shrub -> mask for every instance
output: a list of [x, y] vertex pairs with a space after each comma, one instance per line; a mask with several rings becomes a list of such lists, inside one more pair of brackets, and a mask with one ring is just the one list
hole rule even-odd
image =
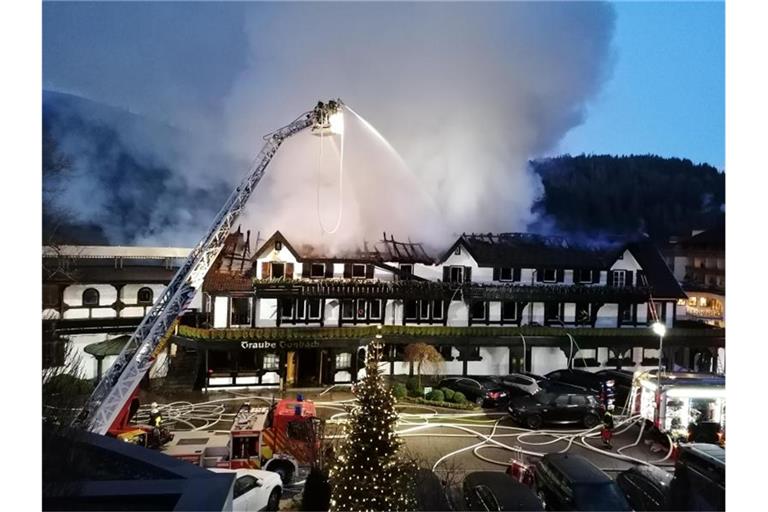
[[424, 392], [423, 388], [416, 387], [415, 389], [409, 389], [408, 394], [408, 396], [415, 397], [424, 397]]
[[427, 400], [439, 402], [443, 402], [445, 398], [443, 392], [439, 390], [434, 390], [429, 392], [426, 396]]
[[463, 404], [467, 402], [467, 400], [464, 394], [460, 392], [455, 392], [454, 396], [453, 397], [453, 402], [459, 404]]
[[412, 392], [419, 388], [418, 382], [416, 378], [414, 377], [409, 377], [406, 382], [406, 386], [407, 390]]
[[401, 383], [395, 383], [392, 388], [393, 395], [394, 395], [396, 399], [400, 399], [405, 397], [407, 394], [407, 390], [405, 385]]
[[454, 390], [447, 388], [444, 387], [440, 389], [443, 393], [445, 400], [449, 402], [453, 401], [454, 396], [456, 392]]
[[91, 381], [85, 379], [81, 379], [68, 374], [59, 374], [52, 377], [46, 382], [42, 386], [44, 394], [49, 395], [63, 394], [64, 395], [83, 395], [90, 394], [93, 390], [93, 385]]

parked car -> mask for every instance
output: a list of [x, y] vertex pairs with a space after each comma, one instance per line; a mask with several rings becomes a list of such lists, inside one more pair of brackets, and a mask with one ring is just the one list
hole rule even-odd
[[537, 463], [534, 469], [537, 494], [547, 510], [610, 511], [627, 511], [632, 510], [622, 491], [615, 481], [584, 457], [565, 453], [566, 454], [547, 454]]
[[423, 511], [436, 511], [434, 512], [453, 510], [444, 487], [438, 476], [433, 471], [426, 469], [418, 469], [415, 475], [415, 496], [417, 504], [416, 510]]
[[556, 387], [549, 387], [530, 396], [510, 398], [508, 410], [513, 419], [531, 429], [537, 429], [544, 423], [567, 424], [582, 424], [587, 428], [595, 427], [600, 421], [603, 411], [598, 401], [590, 392], [576, 388]]
[[506, 387], [510, 395], [532, 395], [541, 389], [538, 383], [546, 379], [543, 377], [538, 375], [527, 373], [513, 373], [500, 378], [502, 385]]
[[673, 478], [672, 474], [658, 467], [649, 465], [637, 465], [621, 473], [616, 477], [616, 481], [630, 504], [635, 511], [657, 511], [668, 510], [667, 500], [669, 495], [670, 485]]
[[695, 443], [685, 445], [681, 445], [680, 453], [676, 462], [674, 475], [670, 484], [669, 505], [670, 510], [725, 511], [725, 450], [716, 444]]
[[563, 369], [550, 372], [544, 376], [551, 381], [574, 385], [585, 388], [596, 394], [601, 392], [603, 381], [607, 379], [602, 378], [595, 373], [582, 370], [570, 369]]
[[465, 477], [462, 487], [464, 498], [465, 510], [470, 511], [544, 511], [543, 505], [534, 492], [528, 487], [516, 481], [505, 473], [490, 471], [472, 472]]
[[507, 391], [500, 381], [498, 377], [480, 376], [468, 376], [466, 377], [453, 377], [442, 379], [438, 385], [438, 389], [443, 387], [463, 393], [468, 400], [477, 404], [483, 407], [497, 407], [507, 399], [508, 395]]
[[282, 482], [280, 476], [274, 472], [261, 470], [243, 469], [226, 469], [210, 468], [211, 471], [219, 473], [235, 473], [232, 508], [233, 512], [252, 512], [264, 510], [271, 511], [278, 511], [282, 490]]
[[626, 370], [604, 369], [595, 373], [595, 375], [604, 380], [610, 379], [614, 381], [615, 403], [617, 409], [622, 409], [627, 403], [627, 399], [631, 393], [633, 378], [633, 372]]

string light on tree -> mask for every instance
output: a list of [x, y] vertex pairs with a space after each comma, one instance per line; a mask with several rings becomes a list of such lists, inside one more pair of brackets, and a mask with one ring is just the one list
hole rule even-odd
[[413, 495], [412, 482], [408, 479], [405, 464], [397, 455], [402, 442], [395, 432], [397, 419], [394, 397], [384, 382], [379, 367], [381, 360], [382, 338], [380, 334], [368, 346], [365, 377], [353, 387], [358, 402], [344, 427], [344, 439], [337, 462], [330, 468], [329, 479], [332, 486], [331, 511], [398, 511], [413, 510], [415, 506]]

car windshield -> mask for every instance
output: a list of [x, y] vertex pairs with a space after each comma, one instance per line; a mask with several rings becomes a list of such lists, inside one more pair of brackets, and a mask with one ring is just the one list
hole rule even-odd
[[632, 510], [617, 485], [612, 482], [604, 484], [584, 485], [578, 485], [574, 486], [574, 501], [578, 511], [627, 511]]

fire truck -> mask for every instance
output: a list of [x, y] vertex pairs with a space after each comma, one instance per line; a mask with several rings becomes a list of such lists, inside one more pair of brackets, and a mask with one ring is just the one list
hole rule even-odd
[[295, 475], [312, 463], [320, 448], [320, 421], [316, 415], [315, 404], [298, 396], [295, 400], [283, 399], [269, 406], [254, 406], [247, 402], [237, 411], [230, 432], [202, 431], [176, 432], [173, 439], [161, 449], [167, 455], [207, 468], [244, 469], [262, 469], [279, 473], [285, 486], [289, 484]]
[[[229, 197], [216, 216], [212, 225], [181, 266], [98, 384], [73, 423], [73, 427], [146, 445], [150, 444], [150, 435], [157, 437], [158, 431], [152, 427], [133, 425], [129, 422], [138, 408], [138, 385], [153, 365], [157, 356], [164, 348], [179, 318], [183, 315], [224, 246], [225, 241], [267, 168], [284, 141], [309, 128], [315, 135], [343, 136], [345, 106], [340, 100], [331, 100], [325, 103], [319, 102], [313, 109], [302, 114], [291, 123], [265, 136], [265, 142], [247, 175]], [[235, 460], [261, 464], [263, 457], [275, 464], [289, 456], [297, 458], [286, 451], [288, 445], [307, 446], [290, 438], [294, 429], [301, 429], [298, 422], [314, 422], [314, 407], [304, 401], [299, 404], [280, 401], [272, 412], [258, 413], [241, 410], [237, 417], [253, 419], [236, 423], [238, 430], [230, 433], [230, 467]], [[178, 435], [174, 446], [194, 445], [193, 440]], [[292, 406], [295, 413], [300, 404], [300, 421], [285, 414]], [[281, 438], [292, 441], [281, 446]], [[264, 457], [267, 449], [272, 451], [271, 457]], [[165, 440], [160, 435], [159, 445]]]

